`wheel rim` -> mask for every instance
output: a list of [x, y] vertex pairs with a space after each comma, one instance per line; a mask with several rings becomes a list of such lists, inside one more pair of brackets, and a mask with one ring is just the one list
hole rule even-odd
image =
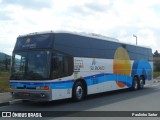
[[80, 86], [78, 86], [76, 90], [76, 95], [78, 99], [81, 99], [83, 95], [83, 88]]
[[134, 84], [134, 88], [135, 90], [138, 89], [137, 79], [136, 81], [135, 79]]
[[143, 88], [144, 84], [143, 85], [143, 80], [141, 78], [140, 83], [140, 88]]

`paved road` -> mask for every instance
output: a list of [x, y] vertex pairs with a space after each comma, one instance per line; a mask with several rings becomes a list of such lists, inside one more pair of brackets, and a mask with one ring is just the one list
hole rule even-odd
[[[160, 111], [160, 83], [156, 83], [156, 84], [148, 86], [147, 86], [142, 90], [135, 91], [125, 90], [104, 93], [102, 94], [92, 95], [83, 101], [76, 103], [71, 101], [70, 99], [66, 100], [56, 101], [44, 103], [40, 103], [30, 102], [20, 103], [7, 106], [0, 107], [0, 111]], [[112, 120], [118, 119], [117, 120], [123, 119], [121, 120], [135, 120], [139, 120], [144, 119], [144, 118], [145, 117], [135, 118], [117, 118], [109, 117], [105, 118], [101, 117], [100, 118], [94, 117], [94, 119], [99, 119], [99, 120], [103, 119]], [[81, 119], [93, 119], [92, 117], [82, 118], [83, 117], [75, 118], [72, 117], [67, 119], [72, 119], [77, 120]], [[158, 120], [159, 118], [151, 117], [153, 118], [145, 118], [145, 119], [146, 120]], [[58, 117], [53, 119], [62, 120], [65, 119], [61, 117], [61, 118]], [[54, 118], [45, 118], [49, 120]], [[40, 119], [42, 118], [37, 118]]]

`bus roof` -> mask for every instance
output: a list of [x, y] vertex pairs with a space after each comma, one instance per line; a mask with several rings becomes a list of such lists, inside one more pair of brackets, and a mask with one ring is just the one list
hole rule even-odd
[[103, 40], [116, 41], [120, 41], [118, 39], [114, 38], [113, 38], [99, 34], [93, 33], [78, 32], [61, 31], [46, 31], [44, 32], [36, 32], [22, 35], [19, 35], [19, 37], [23, 37], [28, 36], [41, 34], [54, 33], [62, 33], [75, 34], [76, 35], [89, 37], [94, 38], [98, 38]]
[[151, 50], [151, 47], [147, 46], [137, 45], [129, 43], [122, 42], [115, 38], [113, 38], [99, 34], [93, 33], [78, 32], [64, 31], [51, 31], [53, 30], [50, 31], [36, 32], [31, 33], [22, 35], [19, 35], [18, 38], [21, 37], [33, 36], [31, 35], [35, 36], [33, 35], [47, 34], [54, 33], [52, 34], [56, 33], [54, 34], [59, 33], [63, 33], [77, 35], [87, 37], [94, 38], [102, 40], [110, 41], [120, 43], [131, 45], [139, 47], [150, 48]]

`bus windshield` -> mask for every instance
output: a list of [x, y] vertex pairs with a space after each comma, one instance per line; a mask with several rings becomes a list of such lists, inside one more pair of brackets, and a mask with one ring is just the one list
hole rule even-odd
[[12, 62], [11, 75], [10, 79], [13, 80], [40, 80], [49, 79], [50, 75], [50, 66], [51, 52], [49, 51], [30, 51], [28, 52], [14, 52], [13, 55]]

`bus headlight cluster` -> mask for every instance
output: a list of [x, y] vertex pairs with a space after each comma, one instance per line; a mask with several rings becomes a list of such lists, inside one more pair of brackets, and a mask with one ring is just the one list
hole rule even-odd
[[38, 86], [37, 85], [36, 90], [49, 90], [51, 88], [48, 86]]

